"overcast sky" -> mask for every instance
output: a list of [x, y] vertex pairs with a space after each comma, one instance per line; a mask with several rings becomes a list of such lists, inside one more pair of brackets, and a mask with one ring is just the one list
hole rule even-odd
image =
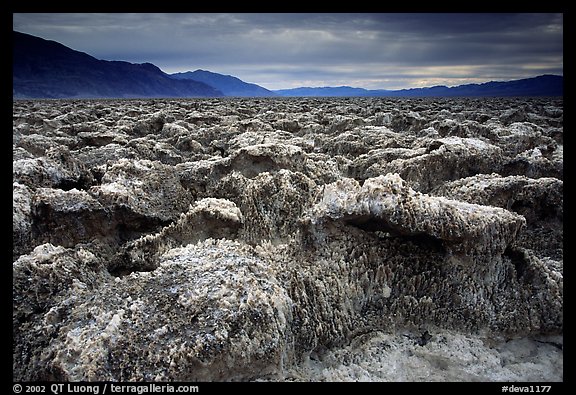
[[395, 89], [441, 85], [451, 86], [466, 83], [518, 79], [544, 74], [563, 74], [563, 15], [546, 13], [536, 14], [517, 13], [475, 14], [409, 14], [303, 13], [251, 14], [247, 13], [171, 14], [120, 14], [25, 13], [13, 15], [13, 30], [57, 41], [67, 46], [104, 60], [123, 60], [136, 63], [151, 62], [168, 73], [200, 69], [237, 76], [244, 81], [256, 83], [268, 89], [279, 89], [303, 86], [335, 86], [346, 85], [371, 89]]

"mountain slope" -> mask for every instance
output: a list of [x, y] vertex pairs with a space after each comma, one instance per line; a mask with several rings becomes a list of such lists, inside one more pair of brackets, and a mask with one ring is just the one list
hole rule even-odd
[[170, 77], [181, 80], [192, 80], [205, 83], [219, 90], [226, 96], [245, 97], [262, 97], [277, 96], [277, 94], [256, 84], [245, 82], [238, 78], [233, 76], [220, 74], [204, 70], [197, 70], [171, 74]]
[[110, 98], [163, 97], [213, 97], [222, 96], [221, 92], [211, 86], [195, 81], [181, 81], [171, 78], [151, 63], [137, 64], [120, 61], [111, 61], [99, 60], [85, 53], [73, 50], [59, 43], [19, 32], [13, 31], [13, 98]]
[[397, 90], [370, 90], [345, 86], [337, 87], [299, 88], [271, 91], [255, 84], [247, 83], [235, 77], [202, 70], [168, 75], [151, 63], [136, 64], [120, 61], [111, 61], [99, 60], [85, 53], [73, 50], [59, 43], [22, 33], [13, 31], [13, 98], [105, 98], [170, 97], [217, 97], [221, 96], [252, 97], [284, 96], [307, 97], [313, 96], [324, 97], [366, 96], [391, 97], [486, 97], [509, 96], [563, 96], [563, 77], [555, 75], [544, 75], [532, 78], [502, 82], [493, 81], [481, 84], [470, 84], [451, 87], [442, 86]]
[[533, 96], [563, 96], [563, 76], [551, 75], [542, 75], [536, 77], [511, 81], [499, 82], [492, 81], [481, 84], [469, 84], [452, 87], [439, 86], [398, 90], [369, 90], [361, 88], [341, 87], [324, 87], [310, 88], [306, 87], [273, 91], [282, 96], [291, 97], [310, 97], [315, 96], [320, 97], [367, 96], [390, 97], [488, 97]]
[[439, 86], [428, 88], [422, 88], [408, 89], [396, 91], [378, 91], [387, 96], [412, 97], [431, 97], [435, 96], [454, 97], [462, 96], [473, 97], [516, 96], [563, 96], [563, 77], [555, 75], [542, 75], [536, 77], [524, 79], [500, 82], [498, 81], [492, 81], [480, 84], [466, 84], [453, 87]]

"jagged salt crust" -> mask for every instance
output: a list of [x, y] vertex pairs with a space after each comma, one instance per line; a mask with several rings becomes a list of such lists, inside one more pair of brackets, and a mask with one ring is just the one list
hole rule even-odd
[[356, 180], [344, 178], [334, 183], [325, 186], [321, 200], [312, 210], [313, 222], [325, 217], [334, 220], [340, 220], [360, 227], [403, 235], [411, 236], [425, 234], [441, 240], [454, 253], [472, 253], [494, 255], [500, 255], [515, 238], [517, 234], [525, 224], [525, 219], [521, 216], [499, 208], [471, 204], [439, 197], [432, 197], [416, 192], [409, 187], [398, 174], [390, 174], [366, 180], [361, 187]]
[[352, 99], [269, 99], [14, 101], [13, 108], [13, 376], [16, 381], [266, 380], [467, 381], [554, 381], [563, 380], [563, 112], [561, 99], [432, 99], [428, 100]]

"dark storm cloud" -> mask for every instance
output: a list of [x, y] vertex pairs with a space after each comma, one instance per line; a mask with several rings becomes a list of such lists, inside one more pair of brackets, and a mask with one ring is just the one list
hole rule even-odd
[[14, 29], [56, 41], [99, 58], [154, 63], [167, 72], [183, 71], [201, 68], [237, 76], [273, 89], [303, 85], [350, 85], [374, 88], [399, 88], [440, 83], [450, 85], [494, 79], [515, 79], [547, 73], [563, 74], [563, 14], [338, 14], [14, 14]]

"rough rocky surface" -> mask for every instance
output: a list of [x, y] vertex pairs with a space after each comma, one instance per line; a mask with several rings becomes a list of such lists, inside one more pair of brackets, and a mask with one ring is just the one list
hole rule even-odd
[[460, 201], [424, 195], [411, 189], [398, 174], [389, 173], [384, 176], [365, 180], [362, 186], [355, 180], [344, 178], [332, 184], [326, 185], [320, 203], [312, 208], [312, 221], [316, 223], [324, 218], [343, 221], [366, 230], [381, 231], [394, 235], [412, 236], [425, 235], [441, 241], [448, 253], [465, 254], [478, 254], [490, 256], [501, 255], [516, 237], [521, 228], [525, 225], [525, 219], [519, 215], [503, 209], [487, 206], [464, 203]]
[[558, 381], [563, 379], [563, 103], [561, 99], [269, 99], [13, 101], [13, 374], [15, 380], [130, 381], [150, 380], [429, 381]]
[[290, 369], [286, 376], [286, 381], [337, 381], [356, 382], [360, 381], [399, 382], [423, 381], [428, 382], [454, 382], [458, 381], [477, 382], [503, 381], [514, 382], [536, 382], [563, 381], [563, 373], [562, 349], [558, 347], [562, 339], [550, 337], [531, 340], [523, 339], [487, 341], [474, 337], [445, 330], [440, 334], [432, 335], [425, 331], [417, 334], [403, 333], [392, 335], [388, 333], [376, 332], [356, 337], [347, 347], [327, 351], [321, 355], [315, 355], [299, 366]]

